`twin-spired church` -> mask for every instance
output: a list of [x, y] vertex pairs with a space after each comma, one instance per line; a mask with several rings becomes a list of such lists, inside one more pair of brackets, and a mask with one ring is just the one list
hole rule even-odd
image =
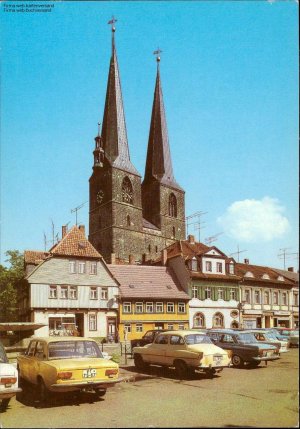
[[109, 69], [102, 129], [95, 138], [93, 172], [89, 180], [89, 240], [100, 253], [108, 263], [122, 262], [141, 263], [155, 259], [160, 255], [161, 250], [176, 240], [185, 239], [185, 212], [184, 191], [176, 181], [173, 172], [164, 106], [159, 66], [160, 58], [157, 54], [157, 71], [150, 127], [144, 180], [131, 161], [130, 157], [120, 79], [115, 42], [115, 28], [112, 26], [112, 50]]

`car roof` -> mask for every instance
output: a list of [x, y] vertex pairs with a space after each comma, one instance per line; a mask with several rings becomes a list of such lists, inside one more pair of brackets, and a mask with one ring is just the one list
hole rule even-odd
[[225, 333], [234, 334], [239, 333], [242, 331], [238, 331], [231, 329], [211, 329], [207, 330], [207, 333], [211, 333], [209, 332], [216, 333]]
[[203, 332], [198, 331], [194, 330], [168, 330], [163, 332], [164, 334], [183, 335], [189, 335], [193, 334], [204, 335], [206, 334]]
[[60, 336], [58, 337], [54, 336], [52, 337], [33, 337], [29, 340], [32, 341], [43, 341], [47, 343], [53, 342], [72, 341], [80, 341], [84, 340], [87, 341], [92, 341], [96, 342], [95, 340], [91, 338], [83, 337], [64, 336]]

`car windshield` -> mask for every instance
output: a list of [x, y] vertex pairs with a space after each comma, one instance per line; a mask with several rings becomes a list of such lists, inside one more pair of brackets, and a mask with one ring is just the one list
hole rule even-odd
[[252, 343], [256, 343], [257, 341], [254, 335], [255, 334], [249, 333], [240, 333], [238, 336], [238, 341], [244, 343], [248, 344]]
[[5, 350], [4, 349], [1, 344], [0, 347], [0, 362], [4, 363], [8, 363], [8, 361]]
[[212, 344], [212, 342], [210, 338], [206, 335], [195, 334], [185, 335], [185, 341], [187, 345], [198, 344]]
[[87, 358], [85, 357], [94, 358], [102, 358], [103, 356], [98, 346], [95, 342], [89, 341], [59, 341], [57, 342], [51, 342], [48, 347], [49, 351], [49, 359], [56, 359], [79, 358]]
[[277, 340], [278, 339], [276, 335], [273, 331], [269, 331], [268, 333], [267, 331], [267, 334], [270, 339], [274, 339]]

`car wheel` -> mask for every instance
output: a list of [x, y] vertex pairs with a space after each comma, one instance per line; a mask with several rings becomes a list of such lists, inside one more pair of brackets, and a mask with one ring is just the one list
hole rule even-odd
[[235, 368], [242, 368], [244, 366], [244, 362], [242, 358], [241, 357], [237, 355], [233, 355], [232, 358], [232, 363]]
[[146, 366], [146, 365], [143, 360], [142, 356], [138, 354], [135, 354], [134, 357], [134, 363], [136, 368], [140, 370], [145, 368]]
[[183, 379], [187, 377], [188, 373], [188, 368], [185, 362], [181, 360], [177, 360], [179, 361], [175, 361], [175, 368], [178, 375], [181, 379]]
[[99, 397], [103, 397], [106, 393], [107, 389], [96, 389], [96, 395]]
[[50, 393], [48, 389], [47, 389], [45, 384], [42, 378], [39, 378], [38, 383], [38, 392], [39, 398], [41, 402], [46, 403], [49, 399]]
[[0, 407], [1, 410], [6, 410], [10, 401], [11, 398], [4, 398], [6, 399], [2, 399]]

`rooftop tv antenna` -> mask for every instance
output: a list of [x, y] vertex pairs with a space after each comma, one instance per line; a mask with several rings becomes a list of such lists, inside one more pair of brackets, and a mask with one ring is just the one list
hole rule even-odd
[[[201, 216], [208, 213], [208, 212], [199, 211], [194, 213], [193, 214], [186, 217], [187, 229], [187, 236], [189, 231], [189, 226], [194, 225], [194, 229], [198, 230], [198, 240], [200, 243], [200, 230], [204, 228], [204, 226], [202, 226], [205, 222], [204, 223], [201, 219]], [[197, 220], [195, 222], [191, 221], [195, 218], [197, 218]]]
[[210, 246], [212, 242], [217, 241], [218, 237], [223, 234], [223, 232], [219, 232], [221, 233], [218, 233], [212, 236], [210, 236], [206, 238], [205, 239], [205, 245], [206, 243], [209, 247]]
[[239, 257], [240, 253], [246, 252], [248, 250], [241, 250], [239, 249], [239, 245], [237, 245], [237, 252], [232, 253], [227, 256], [232, 256], [237, 254], [238, 261], [239, 263]]
[[297, 259], [298, 262], [299, 258], [299, 253], [297, 252], [288, 252], [286, 251], [290, 249], [290, 247], [286, 248], [282, 248], [278, 250], [283, 252], [281, 253], [279, 253], [278, 256], [281, 259], [283, 259], [284, 265], [284, 271], [286, 268], [286, 259], [291, 259], [290, 257], [295, 255], [296, 257], [292, 259]]
[[80, 210], [87, 202], [87, 201], [78, 206], [73, 209], [71, 209], [71, 213], [74, 213], [75, 211], [76, 219], [76, 227], [78, 223], [77, 222], [77, 214], [78, 210]]

